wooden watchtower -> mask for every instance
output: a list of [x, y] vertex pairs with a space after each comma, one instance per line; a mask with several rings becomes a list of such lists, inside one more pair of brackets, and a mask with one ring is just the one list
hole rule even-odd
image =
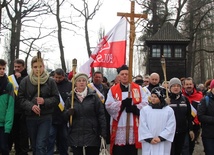
[[174, 77], [179, 77], [177, 78], [186, 77], [187, 73], [186, 72], [186, 48], [189, 44], [190, 40], [183, 37], [178, 31], [171, 23], [167, 22], [163, 26], [155, 35], [150, 38], [149, 37], [146, 41], [146, 45], [148, 46], [148, 56], [147, 71], [145, 71], [149, 74], [155, 72], [159, 73], [162, 82], [164, 78], [160, 60], [162, 56], [164, 56], [166, 61], [166, 72], [167, 80], [169, 80]]

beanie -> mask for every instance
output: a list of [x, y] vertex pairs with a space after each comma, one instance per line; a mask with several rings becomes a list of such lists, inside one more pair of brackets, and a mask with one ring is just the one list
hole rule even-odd
[[76, 83], [77, 79], [81, 78], [85, 78], [87, 82], [88, 81], [88, 77], [87, 74], [83, 73], [77, 73], [76, 75], [75, 73], [74, 82], [75, 83]]
[[214, 79], [213, 79], [210, 84], [210, 89], [212, 90], [214, 87]]
[[155, 87], [151, 90], [151, 94], [156, 94], [160, 101], [163, 102], [165, 98], [165, 94], [164, 90], [165, 92], [164, 88], [160, 87]]
[[178, 84], [182, 87], [181, 81], [177, 78], [173, 77], [175, 78], [172, 78], [169, 82], [169, 87], [170, 89], [172, 85], [177, 84]]

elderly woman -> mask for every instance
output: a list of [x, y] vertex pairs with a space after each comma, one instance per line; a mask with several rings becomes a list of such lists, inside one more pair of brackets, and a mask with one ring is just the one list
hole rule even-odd
[[70, 147], [71, 145], [73, 151], [73, 155], [83, 155], [83, 148], [85, 148], [85, 155], [99, 155], [100, 140], [101, 142], [100, 136], [104, 137], [105, 139], [106, 135], [106, 123], [105, 116], [104, 107], [101, 101], [97, 95], [95, 91], [92, 90], [87, 87], [88, 77], [85, 73], [79, 73], [75, 75], [74, 79], [74, 83], [75, 87], [73, 91], [74, 91], [74, 104], [73, 109], [69, 108], [71, 107], [71, 101], [70, 97], [66, 102], [66, 109], [64, 113], [67, 117], [68, 119], [68, 116], [72, 115], [72, 123], [69, 128], [69, 139]]
[[[54, 79], [50, 78], [48, 73], [45, 69], [43, 60], [37, 62], [37, 57], [33, 57], [31, 63], [31, 67], [32, 69], [29, 76], [26, 77], [21, 81], [18, 92], [18, 96], [21, 108], [24, 109], [26, 116], [26, 121], [29, 135], [33, 151], [33, 155], [47, 155], [47, 147], [49, 132], [51, 126], [52, 120], [52, 115], [54, 108], [59, 102], [59, 95], [57, 87]], [[40, 90], [38, 90], [38, 77], [40, 82]]]

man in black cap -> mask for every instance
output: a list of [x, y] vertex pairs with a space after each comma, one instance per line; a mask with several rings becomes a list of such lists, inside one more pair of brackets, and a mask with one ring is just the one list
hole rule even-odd
[[[108, 93], [106, 103], [105, 101], [106, 108], [108, 112], [111, 116], [111, 133], [110, 150], [111, 154], [116, 155], [120, 154], [123, 155], [137, 155], [137, 149], [141, 147], [141, 143], [138, 142], [138, 126], [139, 110], [144, 106], [148, 104], [148, 94], [146, 94], [142, 87], [137, 84], [133, 82], [129, 83], [128, 78], [129, 74], [128, 72], [128, 68], [125, 64], [123, 66], [117, 69], [119, 78], [121, 82], [111, 87]], [[130, 120], [128, 123], [126, 121], [129, 116]], [[126, 133], [130, 133], [128, 137]]]

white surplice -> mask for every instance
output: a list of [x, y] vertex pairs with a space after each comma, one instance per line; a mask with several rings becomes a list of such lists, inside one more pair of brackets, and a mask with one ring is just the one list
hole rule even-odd
[[[139, 140], [142, 144], [142, 155], [170, 155], [171, 145], [173, 141], [176, 127], [176, 122], [173, 109], [172, 108], [168, 106], [164, 107], [161, 109], [152, 109], [152, 107], [148, 105], [141, 109], [140, 113], [139, 128], [138, 133], [139, 131]], [[166, 140], [156, 144], [152, 144], [145, 141], [143, 140], [145, 139], [157, 137], [160, 136]]]
[[[120, 117], [118, 121], [118, 117], [121, 107], [122, 101], [115, 98], [114, 99], [111, 90], [111, 88], [108, 93], [106, 102], [105, 103], [106, 109], [110, 115], [111, 117], [110, 126], [110, 130], [112, 129], [112, 125], [113, 119], [117, 120], [118, 122], [118, 127], [116, 133], [115, 144], [118, 145], [125, 145], [126, 143], [126, 125], [127, 114], [125, 110], [122, 112]], [[142, 102], [139, 104], [137, 104], [138, 109], [140, 109], [148, 104], [148, 97], [150, 96], [150, 92], [146, 91], [145, 88], [140, 87], [140, 91], [142, 99]], [[129, 144], [133, 144], [135, 143], [134, 130], [133, 126], [134, 126], [133, 118], [133, 114], [131, 112], [130, 114], [130, 127], [129, 136]], [[122, 92], [122, 100], [126, 99], [128, 96], [128, 92]]]

